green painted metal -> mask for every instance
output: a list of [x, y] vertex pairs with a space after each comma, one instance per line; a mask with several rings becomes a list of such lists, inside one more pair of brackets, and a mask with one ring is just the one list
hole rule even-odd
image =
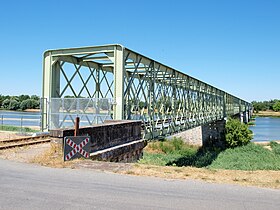
[[[113, 109], [113, 113], [114, 119], [128, 119], [143, 120], [145, 138], [150, 139], [184, 130], [221, 119], [247, 111], [251, 110], [251, 104], [226, 92], [156, 61], [120, 45], [111, 45], [77, 48], [50, 50], [44, 53], [43, 86], [43, 97], [49, 101], [50, 98], [57, 97], [61, 98], [66, 97], [109, 98], [113, 98], [115, 102]], [[47, 128], [48, 117], [43, 117], [43, 127]], [[43, 105], [44, 113], [48, 113], [48, 105]]]

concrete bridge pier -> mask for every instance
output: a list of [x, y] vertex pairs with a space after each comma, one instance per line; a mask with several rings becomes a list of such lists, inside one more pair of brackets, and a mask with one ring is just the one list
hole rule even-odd
[[246, 110], [248, 111], [240, 112], [238, 117], [241, 123], [243, 123], [247, 124], [250, 120], [251, 116], [250, 118], [250, 110]]
[[182, 138], [184, 142], [194, 145], [203, 146], [209, 145], [222, 146], [224, 138], [225, 138], [225, 129], [226, 119], [222, 119], [224, 120], [219, 120], [209, 123], [196, 127], [187, 130], [170, 136], [170, 138], [176, 137], [178, 138]]
[[240, 112], [239, 115], [239, 119], [242, 124], [244, 121], [244, 116], [243, 112]]
[[249, 111], [248, 110], [244, 112], [243, 115], [243, 121], [246, 125], [249, 121]]
[[249, 112], [249, 119], [251, 119], [253, 115], [253, 109], [250, 109]]

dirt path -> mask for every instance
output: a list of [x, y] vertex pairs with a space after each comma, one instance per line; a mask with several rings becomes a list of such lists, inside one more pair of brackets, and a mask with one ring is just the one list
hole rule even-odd
[[7, 140], [11, 139], [22, 138], [23, 136], [19, 134], [18, 133], [18, 132], [2, 131], [0, 131], [0, 140], [5, 140], [9, 139]]
[[37, 156], [41, 154], [44, 154], [46, 150], [48, 150], [50, 147], [50, 143], [43, 143], [45, 144], [40, 144], [29, 146], [14, 148], [0, 151], [0, 158], [5, 159], [11, 160], [19, 162], [24, 162], [29, 163]]

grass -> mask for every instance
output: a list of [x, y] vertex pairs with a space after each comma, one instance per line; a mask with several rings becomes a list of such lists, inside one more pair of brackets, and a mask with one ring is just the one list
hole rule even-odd
[[253, 121], [251, 121], [246, 124], [250, 126], [255, 126], [257, 124]]
[[139, 163], [146, 164], [164, 166], [187, 166], [204, 167], [209, 165], [217, 156], [220, 150], [219, 149], [199, 148], [201, 147], [186, 144], [182, 139], [178, 138], [173, 138], [175, 139], [154, 142], [150, 142], [146, 148], [145, 147], [143, 159], [140, 160]]
[[217, 157], [208, 168], [217, 169], [243, 170], [255, 171], [253, 170], [280, 170], [280, 154], [276, 154], [280, 151], [280, 145], [275, 146], [271, 151], [267, 149], [260, 145], [257, 145], [253, 143], [249, 143], [249, 144], [244, 146], [226, 150], [220, 153]]
[[9, 131], [20, 132], [18, 131], [27, 132], [36, 132], [39, 130], [35, 130], [28, 127], [22, 127], [22, 128], [17, 126], [3, 125], [1, 125], [0, 128], [0, 130], [5, 131]]
[[176, 165], [175, 161], [183, 157], [195, 155], [197, 151], [199, 148], [198, 147], [185, 144], [182, 139], [178, 138], [174, 138], [173, 140], [169, 141], [164, 141], [150, 142], [146, 148], [144, 152], [144, 158], [139, 161], [139, 163], [145, 164], [158, 165], [162, 166], [170, 164]]
[[275, 155], [279, 155], [280, 157], [280, 144], [276, 143], [278, 142], [272, 141], [269, 143], [270, 148], [271, 146], [272, 151]]
[[51, 147], [43, 153], [39, 155], [34, 157], [30, 162], [33, 163], [40, 164], [40, 165], [52, 167], [57, 168], [74, 167], [73, 165], [77, 162], [81, 160], [82, 159], [77, 159], [69, 161], [64, 161], [63, 159], [63, 155], [62, 151], [61, 144], [53, 143], [51, 143]]
[[250, 143], [244, 146], [231, 149], [222, 150], [217, 148], [201, 148], [185, 144], [181, 139], [174, 139], [169, 141], [155, 142], [150, 142], [145, 150], [143, 158], [138, 163], [145, 164], [163, 166], [189, 166], [201, 168], [202, 167], [210, 169], [244, 170], [252, 171], [255, 170], [280, 170], [280, 144], [273, 142], [270, 143], [271, 150], [269, 150], [260, 145]]

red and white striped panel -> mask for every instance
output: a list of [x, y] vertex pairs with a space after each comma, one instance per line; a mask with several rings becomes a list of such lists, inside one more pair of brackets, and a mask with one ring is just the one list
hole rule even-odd
[[84, 140], [78, 145], [70, 139], [68, 139], [70, 138], [66, 139], [66, 143], [71, 147], [74, 149], [70, 151], [65, 157], [66, 160], [68, 160], [72, 158], [76, 153], [80, 153], [83, 157], [88, 158], [89, 158], [89, 153], [84, 150], [83, 149], [84, 146], [89, 143], [89, 138], [87, 138]]

